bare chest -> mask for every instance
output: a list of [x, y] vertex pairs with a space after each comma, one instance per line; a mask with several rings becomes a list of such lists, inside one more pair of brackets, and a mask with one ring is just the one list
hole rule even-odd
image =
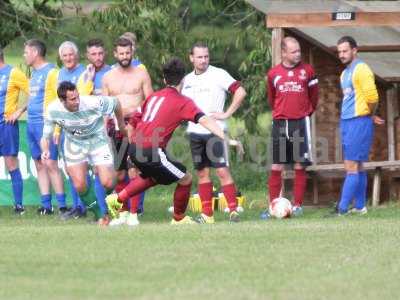
[[133, 74], [128, 74], [130, 75], [124, 75], [114, 76], [110, 78], [108, 86], [110, 95], [128, 94], [133, 95], [142, 94], [142, 81], [140, 77]]

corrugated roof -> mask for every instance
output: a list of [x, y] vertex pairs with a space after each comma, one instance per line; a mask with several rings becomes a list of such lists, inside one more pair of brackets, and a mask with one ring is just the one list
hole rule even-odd
[[[306, 13], [325, 12], [358, 10], [359, 9], [366, 11], [400, 11], [400, 1], [307, 1], [303, 0], [295, 1], [275, 1], [245, 0], [264, 13]], [[349, 35], [355, 38], [359, 46], [377, 46], [400, 45], [400, 27], [312, 27], [296, 28], [296, 30], [301, 32], [327, 47], [335, 47], [338, 39], [345, 35]], [[400, 81], [400, 52], [360, 52], [359, 55], [373, 70], [377, 75], [384, 79]]]
[[250, 4], [266, 14], [271, 13], [301, 13], [336, 12], [341, 11], [348, 12], [361, 10], [369, 12], [396, 12], [400, 11], [400, 1], [350, 1], [314, 0], [291, 0], [287, 1], [281, 0], [245, 0]]
[[354, 37], [360, 46], [368, 46], [395, 45], [400, 45], [400, 27], [328, 27], [309, 27], [305, 28], [301, 28], [297, 29], [316, 39], [328, 47], [332, 46], [336, 46], [336, 43], [339, 38], [345, 35], [349, 35]]

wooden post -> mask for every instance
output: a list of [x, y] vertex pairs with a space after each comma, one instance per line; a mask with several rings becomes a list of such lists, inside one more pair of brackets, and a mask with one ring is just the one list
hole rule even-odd
[[[312, 165], [315, 166], [317, 165], [317, 155], [316, 150], [317, 138], [316, 117], [316, 112], [314, 112], [311, 117], [311, 151]], [[317, 173], [312, 173], [314, 174], [311, 174], [312, 179], [313, 195], [313, 204], [316, 205], [319, 203], [318, 182]], [[311, 46], [309, 49], [309, 64], [312, 65], [314, 64], [313, 48]]]
[[313, 204], [316, 205], [319, 203], [319, 199], [318, 186], [318, 181], [317, 174], [316, 172], [312, 174], [313, 188]]
[[281, 44], [283, 37], [283, 29], [281, 28], [274, 28], [272, 31], [272, 41], [271, 45], [272, 49], [272, 66], [274, 66], [280, 63], [281, 61]]
[[[317, 141], [317, 137], [316, 118], [316, 112], [314, 112], [311, 117], [311, 151], [312, 163], [313, 165], [317, 165], [316, 145]], [[312, 65], [314, 64], [313, 48], [311, 46], [309, 49], [309, 64]]]
[[340, 127], [339, 125], [336, 129], [335, 140], [335, 163], [342, 162], [342, 151], [341, 136]]
[[378, 166], [375, 170], [374, 174], [373, 185], [372, 205], [373, 207], [377, 207], [379, 205], [380, 201], [380, 197], [381, 181], [382, 169], [379, 167]]
[[395, 147], [394, 126], [394, 118], [393, 103], [395, 102], [396, 92], [396, 88], [392, 88], [386, 91], [387, 109], [387, 120], [388, 148], [388, 157], [389, 161], [391, 161], [395, 160]]

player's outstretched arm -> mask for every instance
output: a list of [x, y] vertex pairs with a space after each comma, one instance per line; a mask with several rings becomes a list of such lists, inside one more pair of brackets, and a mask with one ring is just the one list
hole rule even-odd
[[214, 134], [222, 139], [226, 140], [229, 145], [232, 146], [236, 147], [238, 152], [243, 154], [244, 152], [243, 146], [241, 142], [237, 140], [231, 139], [226, 137], [224, 132], [223, 131], [213, 118], [207, 117], [209, 116], [203, 115], [198, 121], [199, 125], [200, 124]]

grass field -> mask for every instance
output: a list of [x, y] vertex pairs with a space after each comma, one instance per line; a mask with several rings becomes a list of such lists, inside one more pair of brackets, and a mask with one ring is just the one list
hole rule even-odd
[[[400, 207], [396, 204], [373, 210], [366, 216], [353, 216], [327, 219], [322, 217], [328, 209], [306, 209], [304, 217], [294, 219], [262, 221], [258, 219], [259, 210], [247, 210], [242, 214], [243, 223], [230, 225], [223, 214], [217, 214], [218, 223], [213, 226], [202, 225], [179, 227], [169, 225], [170, 216], [167, 212], [171, 195], [171, 189], [149, 192], [146, 201], [146, 211], [139, 228], [101, 228], [89, 223], [89, 218], [77, 221], [63, 222], [56, 217], [37, 217], [33, 207], [22, 217], [13, 216], [9, 207], [0, 208], [0, 299], [345, 299], [398, 299], [398, 281], [400, 277]], [[261, 192], [248, 192], [249, 198], [260, 199], [264, 196]]]

